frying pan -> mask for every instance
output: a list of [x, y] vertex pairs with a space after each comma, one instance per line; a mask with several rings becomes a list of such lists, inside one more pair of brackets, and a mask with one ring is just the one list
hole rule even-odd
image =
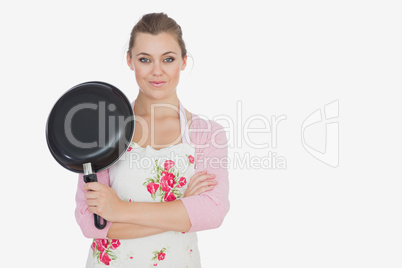
[[[134, 134], [134, 114], [131, 104], [125, 95], [118, 89], [112, 85], [102, 82], [95, 81], [80, 84], [73, 87], [60, 97], [52, 109], [47, 120], [46, 131], [47, 144], [52, 155], [60, 165], [69, 170], [78, 173], [83, 173], [85, 182], [96, 182], [97, 178], [96, 173], [106, 169], [113, 165], [127, 150]], [[94, 213], [94, 224], [99, 229], [103, 229], [108, 222]]]

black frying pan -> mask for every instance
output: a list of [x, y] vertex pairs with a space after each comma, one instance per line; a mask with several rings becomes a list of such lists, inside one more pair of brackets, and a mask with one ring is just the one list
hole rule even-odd
[[[132, 139], [134, 132], [134, 113], [130, 103], [125, 95], [117, 88], [109, 84], [102, 82], [87, 82], [78, 85], [67, 91], [55, 104], [48, 118], [46, 128], [46, 133], [47, 143], [51, 153], [58, 163], [69, 170], [78, 173], [83, 173], [85, 182], [96, 182], [97, 178], [95, 173], [108, 168], [116, 162], [126, 151]], [[106, 219], [101, 224], [101, 218], [95, 214], [94, 219], [95, 226], [99, 229], [103, 229], [106, 225]]]

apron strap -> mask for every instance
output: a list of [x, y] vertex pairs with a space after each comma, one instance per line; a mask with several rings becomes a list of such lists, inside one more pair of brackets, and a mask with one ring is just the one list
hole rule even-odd
[[189, 144], [190, 144], [190, 139], [189, 134], [188, 123], [186, 115], [185, 109], [181, 102], [179, 100], [180, 106], [180, 125], [181, 129], [182, 143]]

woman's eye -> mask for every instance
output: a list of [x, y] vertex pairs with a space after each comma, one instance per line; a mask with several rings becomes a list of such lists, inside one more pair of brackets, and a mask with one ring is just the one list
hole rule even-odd
[[174, 60], [174, 58], [173, 57], [169, 57], [165, 59], [164, 58], [164, 62], [173, 62]]
[[147, 58], [140, 58], [139, 61], [144, 63], [148, 63], [151, 61]]

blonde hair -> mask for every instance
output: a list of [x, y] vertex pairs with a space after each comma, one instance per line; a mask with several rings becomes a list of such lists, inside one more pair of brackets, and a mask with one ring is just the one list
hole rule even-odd
[[154, 35], [161, 33], [168, 33], [172, 34], [180, 46], [181, 52], [183, 59], [187, 53], [186, 47], [184, 41], [182, 37], [182, 31], [180, 26], [176, 23], [177, 22], [163, 13], [150, 13], [143, 16], [132, 29], [130, 38], [128, 51], [131, 59], [132, 56], [131, 51], [134, 45], [137, 33], [148, 33]]

